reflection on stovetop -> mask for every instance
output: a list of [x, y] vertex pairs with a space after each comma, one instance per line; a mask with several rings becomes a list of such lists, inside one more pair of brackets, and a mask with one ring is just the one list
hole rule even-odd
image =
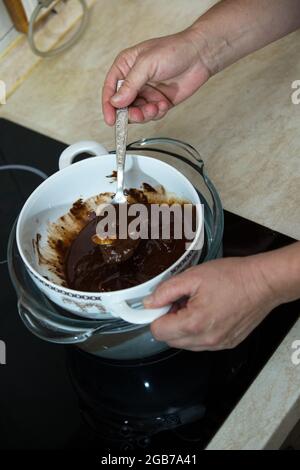
[[[144, 450], [155, 451], [192, 452], [204, 448], [234, 407], [298, 317], [300, 303], [296, 302], [279, 307], [239, 346], [233, 350], [217, 352], [195, 353], [171, 350], [144, 361], [119, 363], [96, 358], [74, 347], [66, 347], [47, 343], [31, 335], [18, 318], [15, 295], [9, 280], [6, 265], [2, 263], [0, 267], [1, 290], [0, 307], [0, 337], [7, 345], [7, 364], [0, 367], [0, 449], [94, 449], [101, 453], [110, 448], [117, 452]], [[56, 170], [58, 157], [65, 145], [4, 120], [0, 120], [0, 164], [29, 164], [51, 174]], [[242, 256], [276, 248], [292, 242], [289, 238], [227, 212], [225, 212], [224, 256]], [[10, 228], [25, 199], [40, 181], [37, 176], [14, 172], [0, 172], [0, 211], [2, 223], [0, 227], [1, 250], [0, 261], [5, 261], [5, 248]]]
[[[239, 346], [232, 351], [192, 353], [184, 350], [165, 359], [164, 354], [156, 358], [151, 358], [151, 363], [120, 363], [100, 360], [76, 348], [70, 348], [66, 351], [68, 368], [72, 383], [79, 399], [79, 406], [89, 439], [84, 441], [87, 447], [96, 449], [100, 442], [103, 447], [121, 451], [141, 449], [147, 447], [149, 451], [158, 452], [164, 450], [170, 452], [175, 449], [183, 449], [190, 452], [205, 448], [213, 436], [238, 402], [299, 315], [299, 303], [277, 309]], [[69, 446], [76, 447], [83, 444], [81, 433]]]
[[210, 353], [193, 353], [185, 351], [171, 351], [152, 358], [142, 364], [134, 362], [121, 363], [100, 360], [83, 352], [76, 348], [69, 348], [67, 352], [67, 360], [69, 371], [74, 388], [79, 398], [79, 404], [86, 427], [90, 429], [90, 439], [89, 444], [92, 448], [101, 442], [102, 446], [119, 450], [139, 449], [147, 446], [148, 450], [174, 450], [174, 441], [183, 444], [186, 451], [188, 445], [197, 443], [198, 448], [202, 448], [210, 439], [219, 426], [222, 413], [228, 413], [228, 406], [232, 406], [224, 394], [249, 361], [249, 343], [245, 342], [238, 350], [218, 354]]

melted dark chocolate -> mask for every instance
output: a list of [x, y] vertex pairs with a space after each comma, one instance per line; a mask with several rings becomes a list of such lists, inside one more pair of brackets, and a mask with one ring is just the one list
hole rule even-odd
[[[167, 269], [184, 253], [186, 240], [185, 238], [179, 239], [174, 239], [174, 217], [171, 215], [170, 232], [170, 239], [162, 239], [161, 233], [162, 221], [160, 220], [160, 239], [141, 239], [131, 257], [123, 262], [119, 263], [115, 263], [107, 262], [100, 246], [93, 244], [92, 237], [96, 231], [96, 226], [100, 217], [94, 217], [81, 231], [77, 237], [72, 243], [68, 251], [65, 262], [65, 272], [68, 287], [77, 290], [89, 292], [102, 292], [119, 290], [132, 287], [145, 282], [156, 276]], [[118, 240], [118, 249], [122, 249], [122, 242], [126, 246], [127, 240]], [[150, 217], [148, 217], [148, 226], [150, 231]], [[146, 204], [149, 213], [151, 204]]]

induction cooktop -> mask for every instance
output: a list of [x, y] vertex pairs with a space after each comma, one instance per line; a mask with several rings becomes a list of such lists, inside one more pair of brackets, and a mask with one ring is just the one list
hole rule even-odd
[[[153, 375], [158, 382], [163, 373], [163, 367], [177, 368], [183, 365], [190, 386], [198, 380], [205, 353], [180, 352], [172, 356], [150, 371], [149, 364], [138, 363], [125, 365], [99, 359], [81, 351], [75, 347], [47, 343], [30, 334], [18, 316], [15, 292], [9, 278], [6, 260], [6, 245], [11, 228], [25, 200], [41, 180], [39, 175], [19, 170], [1, 171], [3, 165], [29, 165], [50, 175], [57, 170], [58, 157], [66, 145], [7, 120], [0, 119], [0, 212], [1, 216], [0, 233], [0, 274], [1, 278], [0, 309], [0, 339], [6, 347], [5, 364], [0, 364], [0, 450], [56, 449], [97, 450], [99, 454], [114, 448], [114, 455], [136, 450], [182, 452], [198, 451], [206, 446], [297, 319], [300, 309], [300, 301], [277, 308], [236, 350], [211, 353], [216, 365], [208, 383], [209, 391], [204, 401], [194, 402], [180, 412], [157, 412], [155, 416], [137, 411], [138, 391], [128, 385], [132, 376], [131, 385], [138, 378]], [[292, 239], [225, 211], [224, 256], [243, 256], [277, 248], [292, 243]], [[118, 394], [126, 406], [117, 413], [110, 406], [110, 400], [102, 401], [104, 392], [118, 400]], [[173, 385], [184, 399], [186, 383], [179, 378]], [[164, 424], [153, 428], [153, 419]], [[114, 375], [113, 389], [107, 388], [112, 382], [108, 379]], [[149, 402], [160, 397], [149, 395]], [[167, 391], [164, 390], [164, 403], [167, 403]]]

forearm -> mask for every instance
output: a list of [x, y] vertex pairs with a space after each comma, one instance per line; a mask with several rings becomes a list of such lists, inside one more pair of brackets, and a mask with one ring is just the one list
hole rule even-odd
[[267, 285], [277, 304], [289, 302], [300, 298], [300, 241], [289, 246], [280, 249], [254, 256], [252, 258], [253, 274], [257, 277], [258, 281]]
[[200, 56], [212, 75], [252, 52], [284, 36], [300, 27], [300, 0], [223, 0], [209, 10], [190, 27], [189, 31], [199, 50]]

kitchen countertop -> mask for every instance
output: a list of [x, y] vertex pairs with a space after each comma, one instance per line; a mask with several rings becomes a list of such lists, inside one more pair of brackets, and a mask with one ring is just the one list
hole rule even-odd
[[[144, 137], [165, 136], [184, 140], [195, 146], [202, 153], [208, 173], [218, 189], [225, 209], [297, 239], [300, 239], [300, 105], [293, 105], [291, 99], [293, 81], [300, 78], [300, 30], [237, 63], [213, 78], [192, 98], [171, 111], [164, 120], [143, 125], [130, 126], [129, 141]], [[172, 4], [155, 0], [123, 0], [121, 9], [119, 0], [98, 0], [93, 8], [89, 27], [81, 41], [64, 55], [42, 61], [1, 108], [0, 115], [65, 142], [71, 143], [81, 140], [97, 140], [112, 150], [114, 146], [114, 131], [104, 124], [100, 106], [101, 88], [106, 71], [119, 51], [142, 40], [179, 31], [194, 21], [200, 13], [216, 2], [191, 0], [183, 5], [183, 0], [173, 0]], [[300, 338], [300, 321], [298, 321], [211, 443], [209, 448], [271, 448], [280, 444], [300, 417], [299, 403], [300, 385], [299, 367], [294, 366], [290, 361], [292, 340]], [[25, 163], [27, 149], [22, 149]], [[258, 430], [261, 423], [267, 423]]]
[[[237, 63], [212, 79], [193, 97], [170, 112], [164, 120], [141, 126], [130, 126], [129, 140], [160, 135], [174, 137], [189, 142], [202, 152], [209, 174], [218, 188], [225, 208], [233, 212], [295, 238], [300, 239], [300, 140], [299, 136], [300, 120], [300, 105], [293, 105], [291, 99], [291, 83], [300, 77], [300, 35], [299, 31]], [[156, 0], [128, 0], [122, 2], [122, 8], [117, 0], [108, 1], [98, 0], [93, 10], [89, 27], [85, 35], [77, 45], [62, 56], [44, 61], [37, 66], [31, 75], [16, 91], [1, 110], [0, 114], [69, 143], [84, 139], [98, 140], [112, 150], [114, 143], [114, 132], [104, 124], [100, 106], [100, 93], [105, 74], [117, 53], [122, 49], [144, 39], [181, 30], [195, 20], [201, 12], [216, 1], [206, 0], [200, 3], [196, 0], [190, 0], [183, 10], [183, 0], [173, 0], [172, 5]]]

